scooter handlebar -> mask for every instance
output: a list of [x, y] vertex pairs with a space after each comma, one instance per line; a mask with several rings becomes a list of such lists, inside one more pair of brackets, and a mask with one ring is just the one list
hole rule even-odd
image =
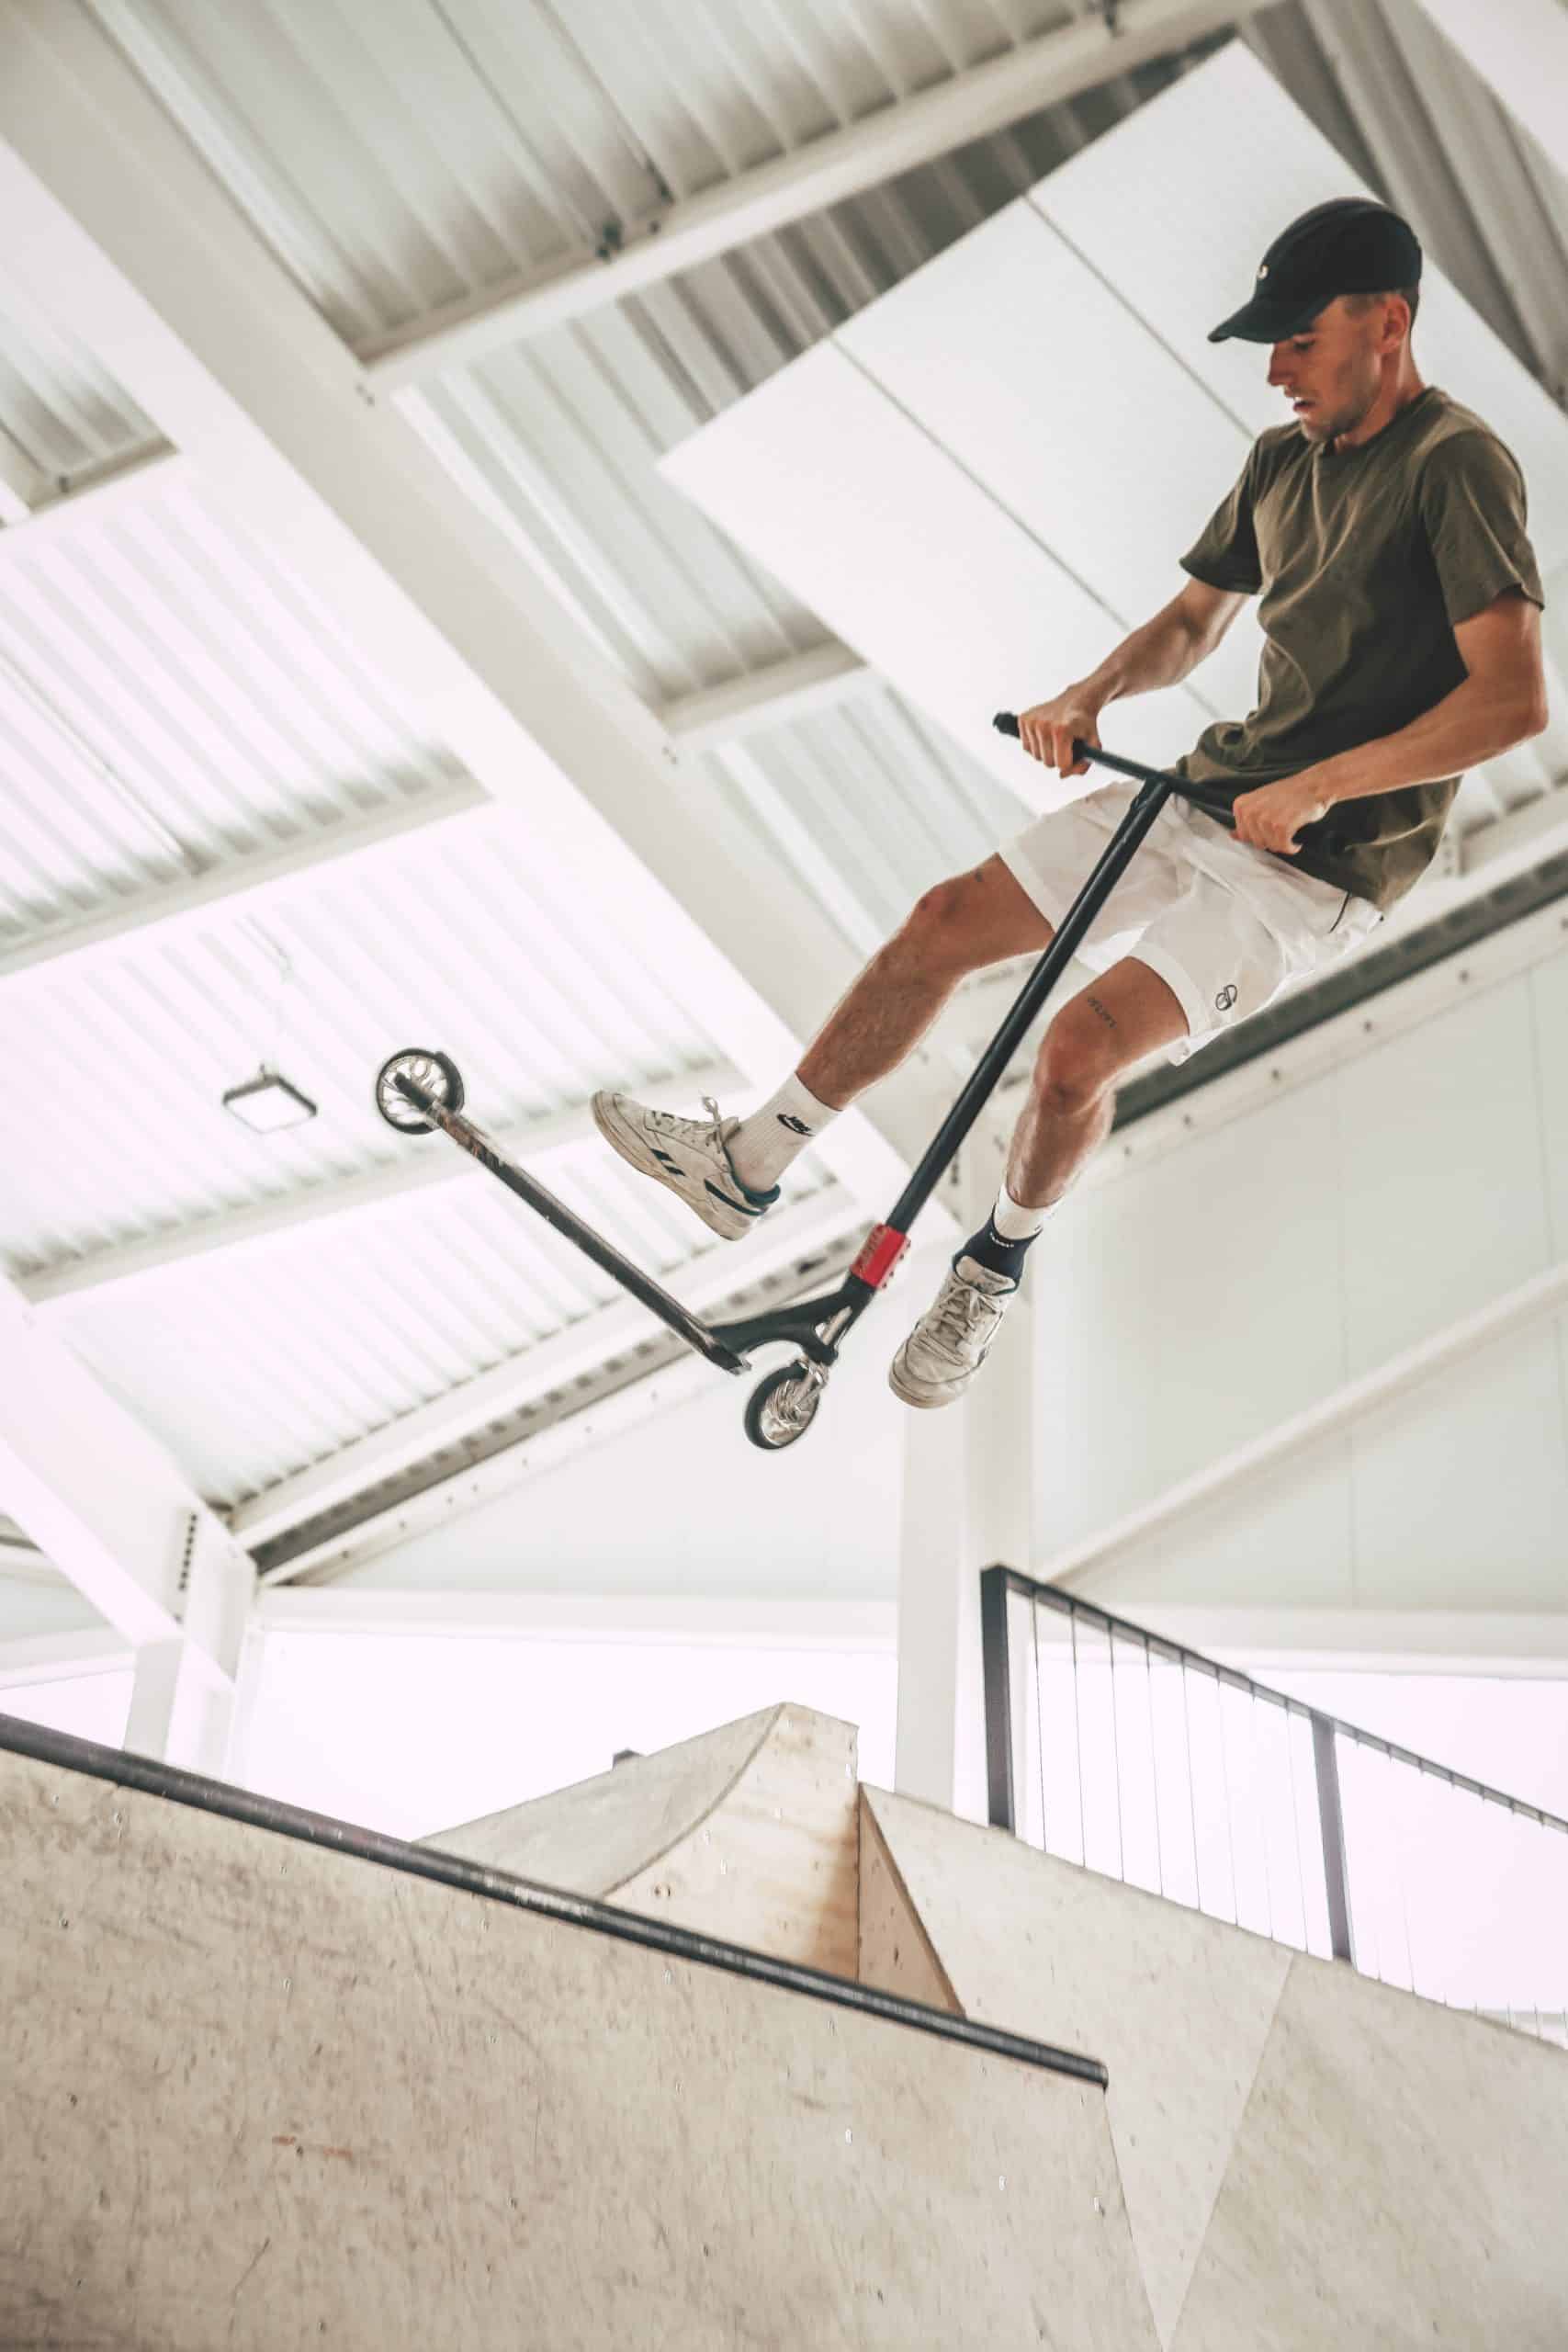
[[[1168, 790], [1179, 791], [1183, 788], [1179, 778], [1102, 750], [1075, 738], [1072, 746], [1074, 763], [1082, 761], [1103, 765], [1122, 775], [1145, 784], [1163, 786]], [[1017, 714], [1002, 712], [994, 716], [993, 726], [1002, 734], [1017, 740], [1021, 735]]]
[[[1000, 712], [994, 717], [993, 725], [997, 730], [1006, 736], [1017, 740], [1021, 736], [1018, 715], [1011, 712]], [[1097, 759], [1101, 755], [1092, 747], [1078, 739], [1075, 739], [1072, 746], [1074, 761]]]

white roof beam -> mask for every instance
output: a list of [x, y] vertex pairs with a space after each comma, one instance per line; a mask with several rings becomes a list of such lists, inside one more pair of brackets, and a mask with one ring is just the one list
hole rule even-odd
[[1557, 1312], [1568, 1299], [1568, 1261], [1563, 1261], [1386, 1361], [1176, 1484], [1152, 1501], [1056, 1553], [1032, 1573], [1042, 1580], [1066, 1585], [1081, 1585], [1128, 1546], [1170, 1531], [1188, 1516], [1247, 1480], [1275, 1468], [1301, 1449], [1348, 1430], [1418, 1385], [1458, 1366], [1479, 1351]]
[[0, 1278], [0, 1507], [124, 1640], [139, 1648], [153, 1644], [193, 1652], [192, 1665], [208, 1686], [221, 1693], [231, 1687], [254, 1573], [251, 1561], [160, 1444], [96, 1380], [67, 1345], [41, 1329], [36, 1314], [9, 1282]]
[[42, 494], [45, 477], [5, 431], [0, 428], [0, 522], [6, 526], [6, 532], [27, 521], [35, 500]]
[[1465, 895], [1473, 895], [1477, 887], [1489, 887], [1517, 873], [1526, 872], [1568, 848], [1568, 779], [1560, 779], [1551, 791], [1461, 836], [1458, 845], [1460, 875], [1470, 887]]
[[306, 1632], [342, 1635], [372, 1634], [428, 1638], [434, 1634], [469, 1634], [527, 1641], [644, 1643], [648, 1645], [849, 1651], [886, 1655], [897, 1645], [895, 1602], [674, 1593], [666, 1595], [559, 1593], [400, 1586], [393, 1590], [328, 1586], [279, 1589], [258, 1595], [253, 1621], [258, 1632]]
[[[534, 1400], [548, 1396], [662, 1334], [650, 1312], [629, 1299], [619, 1299], [577, 1321], [553, 1336], [238, 1507], [228, 1516], [231, 1531], [253, 1549], [370, 1490]], [[854, 1217], [841, 1193], [830, 1191], [774, 1211], [748, 1242], [741, 1259], [722, 1247], [706, 1252], [668, 1283], [684, 1306], [697, 1315], [847, 1235]], [[685, 1372], [701, 1383], [723, 1377], [694, 1355], [649, 1377], [663, 1394]], [[266, 1577], [268, 1582], [300, 1572], [301, 1560]]]
[[586, 250], [378, 341], [362, 351], [370, 379], [379, 388], [409, 383], [581, 316], [871, 188], [1247, 17], [1263, 0], [1122, 0], [1112, 32], [1098, 12], [1021, 43], [987, 62], [694, 198], [686, 198], [633, 229], [606, 260]]
[[1529, 131], [1559, 172], [1568, 172], [1568, 16], [1560, 0], [1506, 0], [1499, 6], [1478, 7], [1475, 0], [1418, 0], [1426, 14], [1489, 87], [1505, 109]]
[[122, 1635], [108, 1627], [18, 1636], [0, 1642], [0, 1690], [97, 1674], [132, 1665], [135, 1654]]
[[665, 705], [659, 716], [666, 730], [685, 752], [699, 753], [840, 705], [882, 684], [879, 673], [846, 645], [833, 642], [771, 665], [733, 683], [695, 692]]
[[[32, 496], [18, 502], [17, 511], [3, 514], [6, 527], [0, 531], [0, 564], [19, 551], [34, 549], [50, 539], [81, 534], [84, 529], [96, 527], [125, 506], [138, 504], [170, 489], [184, 469], [180, 458], [166, 447], [119, 458], [73, 477], [63, 491], [40, 475], [35, 477]], [[5, 471], [5, 443], [0, 440], [0, 475]]]
[[10, 1001], [28, 982], [37, 987], [96, 973], [150, 945], [168, 946], [189, 935], [263, 912], [282, 901], [340, 880], [350, 864], [361, 865], [404, 843], [410, 837], [496, 808], [491, 797], [476, 783], [457, 779], [365, 818], [350, 820], [278, 849], [241, 858], [175, 885], [131, 894], [97, 915], [43, 931], [0, 956], [0, 993]]
[[[358, 1175], [321, 1183], [271, 1201], [189, 1223], [164, 1236], [93, 1253], [43, 1272], [16, 1277], [17, 1288], [35, 1308], [51, 1309], [96, 1300], [108, 1289], [145, 1286], [197, 1258], [247, 1253], [254, 1257], [301, 1231], [382, 1208], [398, 1209], [411, 1194], [481, 1178], [485, 1172], [472, 1158], [440, 1137], [428, 1137], [387, 1163]], [[597, 1135], [589, 1106], [578, 1105], [539, 1119], [486, 1132], [505, 1156], [524, 1160], [536, 1173]], [[732, 1065], [716, 1065], [638, 1087], [638, 1099], [657, 1108], [683, 1109], [704, 1095], [732, 1096], [745, 1083]]]
[[[387, 674], [398, 677], [421, 721], [496, 798], [524, 810], [541, 855], [582, 877], [601, 921], [615, 922], [705, 1021], [719, 1048], [759, 1082], [775, 1083], [854, 970], [854, 955], [820, 909], [717, 804], [689, 809], [675, 792], [682, 757], [653, 716], [485, 517], [461, 498], [416, 430], [365, 380], [356, 362], [213, 180], [207, 167], [89, 13], [23, 0], [8, 13], [6, 68], [0, 88], [0, 215], [7, 221], [6, 267], [46, 315], [91, 325], [95, 351], [119, 383], [201, 473], [206, 494], [315, 582]], [[829, 1130], [822, 1151], [846, 1182], [874, 1203], [898, 1188], [934, 1107], [897, 1082]]]

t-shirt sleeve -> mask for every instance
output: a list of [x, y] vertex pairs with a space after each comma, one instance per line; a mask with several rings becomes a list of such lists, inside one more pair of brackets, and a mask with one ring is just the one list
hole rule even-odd
[[1183, 570], [1205, 584], [1231, 593], [1258, 594], [1263, 583], [1253, 518], [1254, 463], [1251, 455], [1235, 487], [1211, 517], [1196, 542], [1180, 560]]
[[1441, 442], [1431, 453], [1423, 470], [1420, 492], [1421, 516], [1435, 563], [1450, 624], [1457, 628], [1510, 589], [1517, 589], [1539, 606], [1545, 603], [1537, 561], [1527, 530], [1527, 503], [1522, 473], [1503, 443], [1482, 432], [1465, 432]]

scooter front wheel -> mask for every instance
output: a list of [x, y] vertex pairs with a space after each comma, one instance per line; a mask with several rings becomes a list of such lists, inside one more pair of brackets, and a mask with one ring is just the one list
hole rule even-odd
[[401, 1075], [444, 1109], [456, 1114], [462, 1109], [465, 1098], [463, 1080], [455, 1063], [446, 1055], [434, 1050], [409, 1048], [391, 1056], [379, 1070], [375, 1085], [375, 1103], [383, 1120], [401, 1134], [433, 1133], [435, 1123], [404, 1095], [394, 1081]]

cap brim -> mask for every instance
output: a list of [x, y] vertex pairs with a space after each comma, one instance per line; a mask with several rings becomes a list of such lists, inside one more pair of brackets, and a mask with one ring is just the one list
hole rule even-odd
[[1326, 305], [1321, 299], [1305, 305], [1285, 306], [1257, 296], [1208, 334], [1208, 341], [1214, 343], [1235, 338], [1258, 344], [1272, 345], [1300, 332], [1314, 320]]

